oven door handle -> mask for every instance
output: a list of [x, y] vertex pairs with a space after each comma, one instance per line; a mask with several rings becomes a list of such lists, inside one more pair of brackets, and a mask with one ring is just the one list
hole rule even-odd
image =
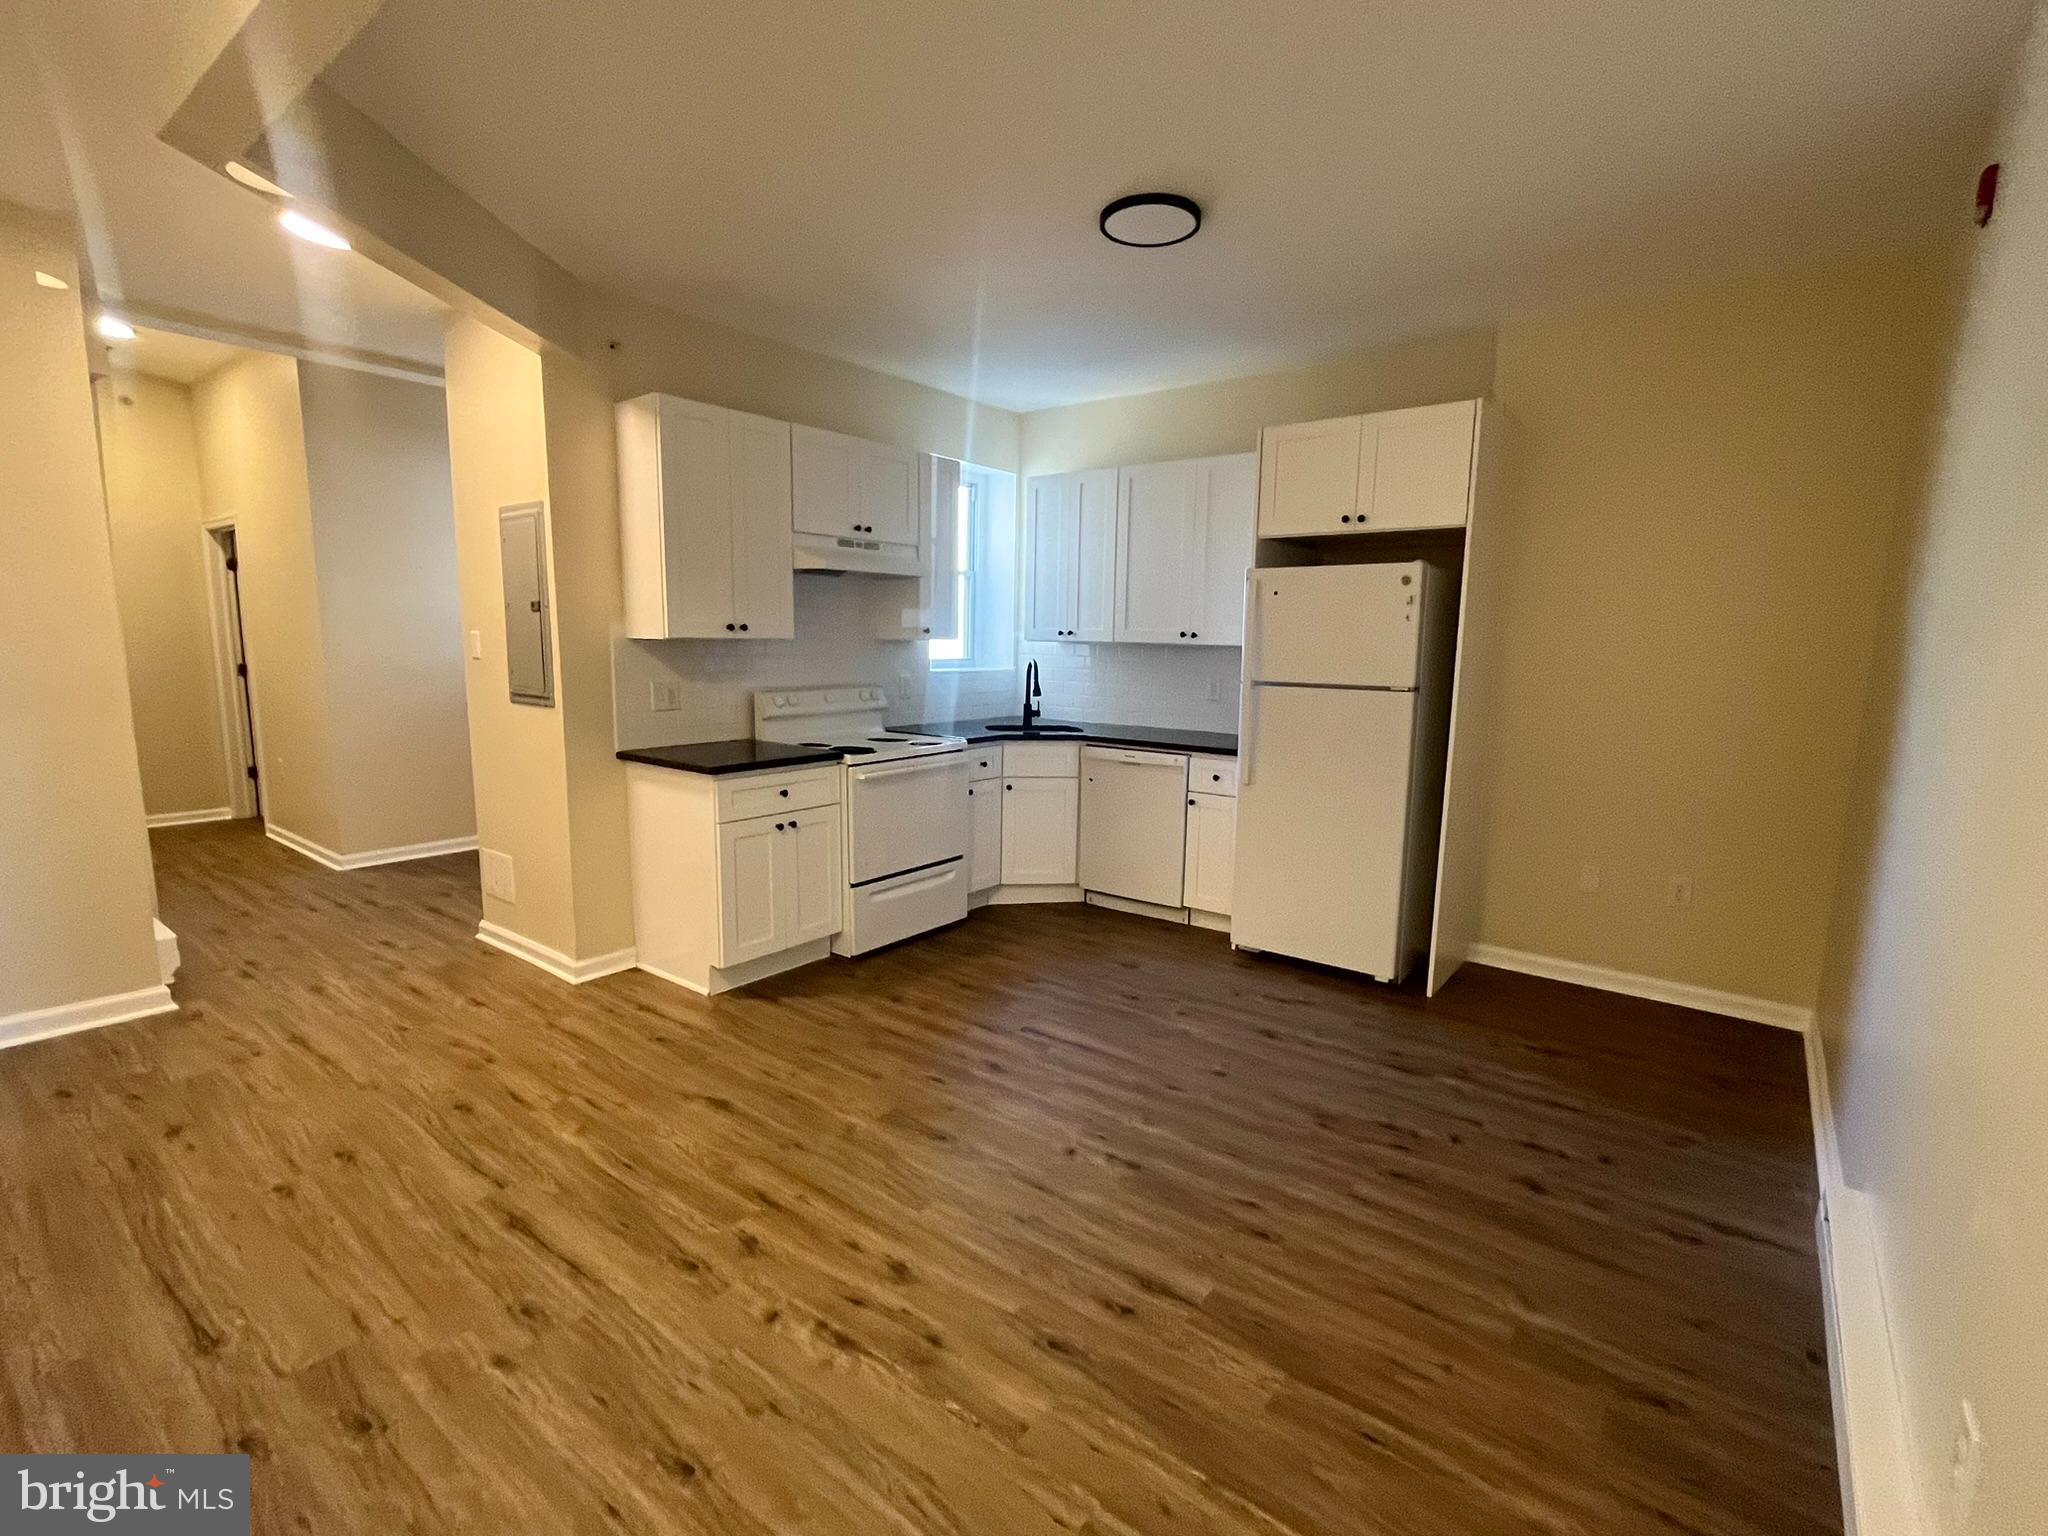
[[906, 763], [853, 768], [850, 774], [855, 783], [866, 783], [889, 777], [946, 769], [957, 765], [962, 760], [959, 752], [951, 752]]

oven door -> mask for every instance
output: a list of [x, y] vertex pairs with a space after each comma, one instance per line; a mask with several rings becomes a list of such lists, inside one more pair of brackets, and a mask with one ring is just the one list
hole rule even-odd
[[969, 835], [966, 757], [960, 751], [906, 760], [849, 768], [847, 776], [848, 883], [854, 886], [965, 856]]

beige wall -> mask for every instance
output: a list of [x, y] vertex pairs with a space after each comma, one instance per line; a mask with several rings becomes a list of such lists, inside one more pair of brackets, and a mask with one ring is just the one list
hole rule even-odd
[[437, 388], [267, 353], [250, 353], [210, 374], [194, 388], [194, 414], [206, 515], [235, 521], [266, 823], [344, 857], [466, 837], [474, 834], [444, 400]]
[[[500, 507], [550, 499], [539, 354], [465, 316], [456, 315], [447, 325], [444, 359], [460, 602], [464, 626], [480, 633], [483, 657], [466, 659], [466, 709], [472, 752], [474, 804], [480, 845], [510, 855], [514, 863], [516, 902], [483, 896], [483, 918], [567, 956], [578, 954], [569, 822], [567, 773], [561, 710], [509, 702], [497, 521]], [[560, 584], [550, 558], [550, 606], [559, 613]], [[561, 676], [559, 624], [554, 635], [554, 676]]]
[[[153, 935], [153, 881], [95, 429], [77, 267], [67, 229], [0, 202], [0, 499], [0, 569], [13, 574], [0, 615], [0, 647], [10, 659], [0, 726], [0, 1024], [16, 1015], [160, 986]], [[37, 285], [37, 269], [69, 283], [65, 292]]]
[[230, 804], [202, 528], [203, 515], [191, 396], [186, 386], [146, 375], [124, 373], [94, 382], [114, 565], [146, 811], [153, 815], [225, 810]]
[[1494, 332], [1482, 329], [1424, 338], [1398, 346], [1358, 351], [1300, 369], [1032, 412], [1022, 419], [1020, 461], [1025, 475], [1252, 451], [1264, 426], [1487, 394], [1494, 372]]
[[445, 400], [438, 387], [331, 365], [300, 363], [298, 374], [318, 576], [329, 731], [340, 853], [358, 853], [468, 837], [476, 831], [471, 782]]
[[[1813, 1003], [1847, 814], [1847, 791], [1879, 620], [1884, 569], [1944, 355], [1949, 286], [1946, 255], [1933, 248], [1880, 253], [1828, 266], [1743, 278], [1507, 322], [1499, 335], [1496, 394], [1518, 427], [1502, 524], [1507, 595], [1481, 938], [1496, 945], [1802, 1006]], [[1665, 899], [1671, 876], [1693, 880], [1693, 907], [1676, 911]], [[1578, 889], [1585, 864], [1599, 866], [1599, 890]]]
[[297, 362], [281, 354], [251, 353], [203, 378], [193, 390], [203, 498], [209, 519], [232, 519], [236, 526], [244, 627], [257, 727], [262, 811], [267, 823], [329, 849], [339, 849], [342, 831], [331, 761], [322, 618]]
[[[1979, 241], [1939, 442], [1904, 573], [1906, 608], [1894, 654], [1880, 670], [1868, 761], [1869, 838], [1856, 841], [1846, 865], [1840, 941], [1831, 948], [1821, 1014], [1848, 1180], [1873, 1198], [1884, 1287], [1916, 1478], [1930, 1534], [2037, 1532], [2048, 1504], [2048, 1340], [2040, 1284], [2048, 1269], [2048, 1036], [2048, 645], [2048, 302], [2048, 9], [2039, 9], [2005, 138], [1999, 214]], [[1973, 1403], [1983, 1437], [1983, 1481], [1967, 1508], [1949, 1473], [1963, 1402]]]

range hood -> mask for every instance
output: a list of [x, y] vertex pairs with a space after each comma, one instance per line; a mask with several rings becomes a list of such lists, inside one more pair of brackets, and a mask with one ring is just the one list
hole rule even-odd
[[914, 577], [922, 573], [918, 547], [913, 543], [897, 543], [846, 535], [823, 535], [799, 530], [794, 535], [793, 562], [795, 570]]

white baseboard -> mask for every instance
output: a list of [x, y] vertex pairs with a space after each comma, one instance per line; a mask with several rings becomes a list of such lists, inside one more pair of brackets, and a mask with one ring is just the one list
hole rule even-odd
[[166, 986], [160, 985], [12, 1015], [0, 1019], [0, 1049], [7, 1048], [176, 1010], [177, 1006]]
[[151, 829], [172, 827], [229, 820], [233, 818], [233, 810], [229, 807], [224, 806], [208, 809], [154, 814], [146, 817], [146, 826]]
[[814, 963], [833, 958], [830, 939], [815, 941], [732, 967], [711, 967], [706, 978], [694, 979], [649, 963], [638, 962], [635, 968], [701, 996], [713, 996]]
[[482, 942], [525, 961], [571, 984], [580, 984], [636, 967], [636, 951], [629, 947], [585, 960], [578, 961], [532, 939], [486, 920], [479, 924], [476, 937]]
[[1002, 885], [994, 888], [987, 893], [987, 905], [1077, 903], [1084, 900], [1085, 892], [1077, 885]]
[[161, 982], [167, 986], [173, 981], [181, 963], [177, 935], [158, 919], [153, 919], [154, 935]]
[[1813, 1009], [1769, 999], [1744, 995], [1481, 943], [1472, 944], [1466, 958], [1470, 962], [1718, 1014], [1800, 1032], [1811, 1030]]
[[1845, 1536], [1922, 1536], [1927, 1527], [1914, 1481], [1884, 1285], [1875, 1207], [1869, 1197], [1844, 1182], [1825, 1055], [1817, 1030], [1807, 1035], [1807, 1061], [1821, 1199], [1816, 1228], [1821, 1274]]
[[1084, 903], [1135, 915], [1144, 916], [1186, 926], [1190, 918], [1187, 908], [1160, 905], [1100, 892], [1090, 891], [1085, 894]]
[[338, 853], [286, 828], [267, 822], [265, 830], [268, 837], [332, 870], [347, 871], [412, 860], [436, 857], [475, 850], [479, 840], [473, 835], [347, 854]]

